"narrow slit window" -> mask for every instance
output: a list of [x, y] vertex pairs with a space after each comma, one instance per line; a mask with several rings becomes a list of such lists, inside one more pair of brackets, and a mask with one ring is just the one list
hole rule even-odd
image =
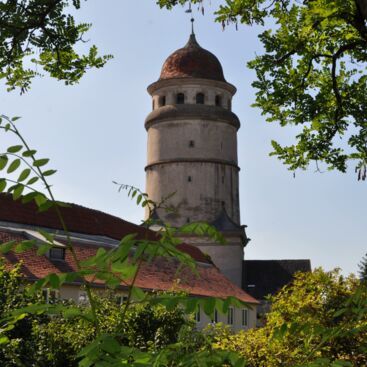
[[217, 106], [221, 106], [222, 104], [221, 97], [220, 95], [216, 95], [215, 98], [215, 105]]
[[192, 182], [192, 176], [188, 176], [188, 182]]
[[204, 94], [202, 93], [197, 93], [196, 96], [196, 103], [199, 104], [204, 104]]
[[201, 313], [200, 304], [198, 304], [197, 310], [195, 315], [195, 319], [198, 324], [201, 320]]
[[242, 309], [242, 326], [247, 326], [248, 324], [248, 310], [246, 309]]
[[195, 144], [194, 140], [190, 140], [189, 143], [189, 147], [193, 148], [195, 145]]
[[185, 98], [184, 94], [182, 93], [178, 93], [176, 97], [176, 103], [179, 104], [184, 104]]
[[159, 99], [159, 107], [165, 106], [166, 104], [166, 97], [164, 96], [160, 96]]
[[227, 321], [228, 325], [233, 325], [234, 323], [234, 311], [233, 307], [230, 307], [228, 310], [228, 316]]
[[211, 321], [213, 323], [218, 323], [218, 312], [216, 308], [214, 311], [213, 317]]

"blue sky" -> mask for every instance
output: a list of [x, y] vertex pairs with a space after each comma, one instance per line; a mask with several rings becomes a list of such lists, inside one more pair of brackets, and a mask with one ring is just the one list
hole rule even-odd
[[[143, 218], [143, 212], [112, 184], [113, 180], [145, 188], [146, 138], [144, 120], [151, 108], [151, 101], [145, 87], [158, 79], [162, 64], [168, 55], [186, 43], [190, 32], [190, 18], [181, 7], [171, 11], [160, 10], [153, 0], [120, 1], [116, 0], [102, 1], [90, 0], [82, 3], [82, 9], [75, 14], [80, 21], [93, 23], [93, 27], [86, 38], [98, 46], [101, 53], [111, 54], [115, 57], [102, 69], [89, 71], [77, 86], [67, 86], [46, 76], [35, 80], [31, 89], [26, 95], [20, 96], [18, 92], [7, 93], [3, 85], [0, 91], [0, 114], [23, 116], [18, 125], [30, 143], [43, 156], [50, 158], [52, 167], [59, 170], [51, 180], [54, 191], [59, 199], [104, 211], [137, 223]], [[198, 42], [217, 56], [222, 64], [226, 79], [238, 88], [233, 104], [233, 110], [240, 118], [242, 125], [238, 135], [240, 174], [241, 223], [248, 225], [247, 233], [252, 240], [246, 249], [246, 259], [310, 258], [314, 267], [321, 266], [328, 270], [340, 266], [345, 274], [357, 271], [357, 264], [367, 251], [366, 228], [367, 184], [357, 181], [353, 166], [346, 175], [335, 172], [315, 173], [315, 166], [304, 172], [297, 172], [296, 178], [275, 158], [267, 156], [271, 149], [270, 142], [273, 138], [282, 143], [291, 143], [295, 132], [292, 128], [280, 128], [274, 123], [267, 123], [259, 110], [251, 107], [256, 91], [250, 86], [256, 75], [246, 67], [246, 62], [263, 51], [257, 37], [260, 29], [240, 26], [237, 32], [234, 27], [229, 27], [223, 32], [220, 25], [213, 22], [213, 7], [207, 6], [205, 17], [195, 13], [195, 27]], [[0, 136], [2, 148], [12, 142], [8, 136]]]

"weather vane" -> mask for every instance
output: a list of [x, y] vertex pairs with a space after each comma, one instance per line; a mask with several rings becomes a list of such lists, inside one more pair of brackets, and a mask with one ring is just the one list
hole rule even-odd
[[[195, 20], [192, 16], [190, 20], [191, 22], [191, 33], [193, 36], [194, 32], [194, 22]], [[185, 13], [192, 13], [191, 2], [189, 2], [189, 7], [186, 11], [185, 9]]]

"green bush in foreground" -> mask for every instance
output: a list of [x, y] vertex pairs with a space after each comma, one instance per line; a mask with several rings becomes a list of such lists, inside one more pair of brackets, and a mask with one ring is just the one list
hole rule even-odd
[[270, 298], [272, 305], [271, 311], [267, 316], [266, 325], [262, 328], [231, 334], [227, 327], [215, 327], [208, 331], [214, 348], [237, 351], [246, 359], [251, 367], [319, 366], [350, 366], [363, 367], [367, 366], [367, 291], [354, 276], [345, 277], [341, 276], [338, 270], [328, 272], [318, 269], [310, 273], [299, 273], [292, 285], [285, 287], [276, 295]]

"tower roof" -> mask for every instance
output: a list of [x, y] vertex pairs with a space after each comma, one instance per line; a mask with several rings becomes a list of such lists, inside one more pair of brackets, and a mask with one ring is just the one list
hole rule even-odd
[[163, 65], [160, 77], [160, 80], [176, 78], [198, 78], [216, 80], [225, 82], [222, 66], [216, 56], [201, 47], [196, 40], [195, 34], [191, 33], [188, 43], [184, 47], [177, 50], [168, 57]]

